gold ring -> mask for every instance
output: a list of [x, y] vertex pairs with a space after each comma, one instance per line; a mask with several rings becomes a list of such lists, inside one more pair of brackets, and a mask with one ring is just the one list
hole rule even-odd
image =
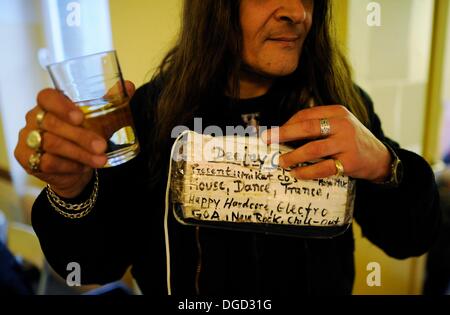
[[30, 168], [33, 173], [41, 171], [40, 170], [40, 166], [42, 154], [41, 152], [34, 152], [29, 158], [28, 163]]
[[42, 143], [42, 132], [39, 130], [32, 130], [28, 135], [26, 141], [27, 146], [31, 149], [38, 151], [41, 149]]
[[345, 171], [342, 162], [336, 159], [334, 161], [336, 169], [336, 171], [337, 171], [335, 176], [340, 177], [344, 176]]
[[328, 119], [321, 119], [320, 122], [320, 132], [321, 136], [326, 137], [330, 135], [331, 133], [331, 127], [330, 123]]
[[42, 129], [42, 124], [46, 114], [46, 111], [41, 109], [36, 115], [36, 119], [37, 123], [39, 129]]

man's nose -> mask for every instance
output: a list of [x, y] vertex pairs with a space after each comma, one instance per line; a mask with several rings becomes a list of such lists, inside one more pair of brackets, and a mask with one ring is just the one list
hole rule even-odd
[[279, 0], [280, 5], [275, 15], [278, 20], [287, 22], [291, 24], [298, 24], [302, 23], [306, 20], [307, 14], [306, 8], [303, 4], [303, 0]]

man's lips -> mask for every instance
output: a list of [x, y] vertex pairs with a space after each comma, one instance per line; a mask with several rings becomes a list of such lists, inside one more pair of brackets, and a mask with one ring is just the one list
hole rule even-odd
[[285, 48], [294, 48], [299, 47], [300, 43], [301, 37], [297, 36], [279, 36], [275, 37], [270, 37], [267, 39], [267, 43], [271, 43], [278, 46]]
[[301, 38], [297, 36], [283, 36], [281, 37], [271, 37], [267, 39], [273, 41], [288, 42], [294, 42], [299, 40]]

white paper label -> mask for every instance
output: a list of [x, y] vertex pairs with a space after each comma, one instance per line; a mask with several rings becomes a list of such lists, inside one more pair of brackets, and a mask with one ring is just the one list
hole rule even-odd
[[341, 226], [348, 223], [352, 218], [354, 193], [352, 180], [347, 177], [334, 177], [309, 181], [294, 179], [289, 172], [278, 167], [278, 158], [282, 154], [293, 150], [287, 146], [263, 144], [257, 137], [241, 137], [237, 136], [217, 137], [204, 136], [189, 131], [183, 148], [184, 156], [184, 163], [175, 163], [178, 168], [174, 171], [181, 175], [172, 182], [172, 190], [175, 194], [175, 198], [182, 206], [184, 219], [193, 219], [202, 221], [240, 223], [257, 223], [302, 226]]

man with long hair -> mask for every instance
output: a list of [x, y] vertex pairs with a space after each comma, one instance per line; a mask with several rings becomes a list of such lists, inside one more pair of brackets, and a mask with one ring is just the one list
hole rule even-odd
[[[163, 229], [164, 200], [173, 128], [180, 125], [193, 126], [194, 117], [202, 117], [204, 125], [236, 126], [248, 123], [279, 127], [263, 134], [270, 144], [276, 131], [280, 142], [293, 144], [295, 150], [280, 157], [280, 166], [291, 169], [291, 176], [305, 180], [344, 174], [357, 180], [357, 189], [354, 214], [365, 236], [391, 256], [401, 259], [425, 253], [434, 240], [439, 224], [438, 196], [432, 170], [422, 158], [401, 148], [385, 137], [369, 96], [354, 84], [348, 65], [331, 35], [331, 0], [185, 0], [181, 32], [177, 43], [164, 59], [153, 80], [136, 91], [130, 103], [142, 152], [138, 157], [122, 166], [94, 171], [106, 162], [104, 139], [80, 127], [84, 118], [76, 106], [56, 91], [47, 89], [38, 94], [38, 104], [27, 116], [27, 125], [21, 132], [16, 150], [16, 158], [28, 171], [49, 184], [34, 204], [32, 219], [48, 261], [56, 271], [65, 277], [67, 264], [75, 260], [82, 267], [82, 283], [105, 283], [119, 279], [129, 266], [143, 293], [204, 294], [351, 294], [354, 280], [354, 244], [352, 228], [332, 239], [308, 239], [259, 233], [231, 231], [180, 225], [171, 215], [168, 219], [168, 232]], [[26, 135], [36, 127], [36, 117], [43, 109], [46, 116], [40, 118], [43, 135], [43, 153], [38, 170], [30, 170], [27, 162], [32, 151], [26, 146]], [[65, 207], [81, 203], [92, 206], [90, 211], [76, 217], [68, 215]], [[61, 201], [59, 210], [50, 204], [49, 198], [57, 198]], [[322, 159], [319, 163], [303, 167], [294, 167], [302, 163]], [[169, 233], [170, 245], [166, 248], [165, 233]], [[129, 94], [135, 92], [132, 84], [128, 82]]]

